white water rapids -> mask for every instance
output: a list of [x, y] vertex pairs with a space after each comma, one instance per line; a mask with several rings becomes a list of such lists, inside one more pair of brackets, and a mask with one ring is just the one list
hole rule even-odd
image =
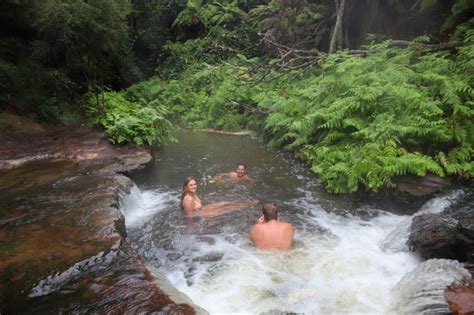
[[[411, 198], [398, 194], [366, 194], [336, 195], [328, 194], [308, 167], [281, 152], [273, 151], [254, 139], [201, 133], [180, 132], [178, 143], [170, 144], [160, 151], [154, 168], [147, 172], [148, 178], [125, 199], [122, 205], [130, 241], [134, 249], [143, 257], [149, 268], [165, 276], [173, 286], [188, 296], [197, 305], [213, 314], [303, 313], [308, 314], [402, 314], [444, 312], [448, 310], [442, 294], [445, 287], [452, 282], [469, 277], [461, 265], [445, 260], [431, 260], [423, 263], [405, 244], [412, 216], [426, 212], [440, 212], [463, 195], [459, 191], [431, 199]], [[280, 210], [279, 218], [295, 226], [295, 240], [293, 248], [287, 251], [267, 251], [256, 249], [248, 239], [248, 230], [261, 214], [259, 207], [232, 212], [210, 219], [186, 219], [179, 206], [180, 192], [184, 177], [195, 175], [200, 181], [198, 192], [204, 203], [225, 200], [239, 200], [258, 199], [262, 202], [276, 202]], [[211, 183], [208, 179], [215, 174], [232, 169], [239, 160], [249, 164], [248, 174], [256, 181], [254, 186]]]
[[[163, 216], [172, 209], [178, 209], [178, 193], [162, 189], [148, 190], [142, 192], [135, 188], [122, 207], [125, 214], [128, 230], [136, 235], [135, 246], [152, 268], [164, 274], [176, 288], [191, 298], [193, 302], [213, 314], [226, 313], [243, 313], [290, 312], [320, 314], [396, 314], [429, 311], [448, 311], [447, 306], [442, 296], [443, 288], [456, 280], [467, 279], [470, 275], [458, 264], [443, 260], [432, 260], [429, 267], [416, 271], [417, 266], [423, 266], [415, 255], [405, 250], [387, 249], [389, 241], [400, 242], [390, 234], [404, 228], [403, 224], [409, 224], [410, 217], [392, 214], [372, 208], [373, 217], [365, 220], [350, 215], [344, 216], [328, 213], [309, 197], [293, 201], [293, 206], [304, 207], [307, 211], [301, 215], [296, 233], [294, 249], [286, 251], [264, 251], [254, 248], [249, 242], [245, 232], [219, 222], [219, 229], [206, 226], [205, 220], [193, 223], [174, 233], [162, 233], [162, 237], [172, 239], [159, 245], [153, 230], [156, 225], [152, 218]], [[420, 211], [439, 212], [455, 199], [457, 193], [429, 201]], [[423, 300], [414, 301], [418, 291], [426, 293]], [[400, 282], [405, 275], [411, 279]], [[410, 302], [419, 303], [410, 308]]]

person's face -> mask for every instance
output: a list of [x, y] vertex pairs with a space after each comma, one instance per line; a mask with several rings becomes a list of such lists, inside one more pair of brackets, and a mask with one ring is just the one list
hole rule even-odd
[[236, 172], [238, 177], [243, 177], [245, 175], [246, 171], [245, 167], [241, 165], [239, 165], [238, 167], [237, 165]]
[[196, 193], [198, 185], [196, 181], [194, 180], [190, 180], [192, 181], [189, 181], [186, 187], [187, 191], [189, 192]]

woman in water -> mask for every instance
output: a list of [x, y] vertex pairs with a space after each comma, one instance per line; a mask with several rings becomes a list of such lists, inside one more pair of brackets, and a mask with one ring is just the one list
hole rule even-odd
[[187, 177], [183, 184], [181, 199], [181, 206], [182, 208], [188, 216], [194, 216], [198, 215], [207, 217], [211, 217], [219, 215], [223, 213], [241, 209], [251, 207], [256, 205], [260, 202], [257, 200], [252, 200], [240, 202], [234, 202], [226, 201], [218, 202], [203, 206], [200, 199], [197, 195], [197, 191], [198, 185], [196, 178], [192, 177]]

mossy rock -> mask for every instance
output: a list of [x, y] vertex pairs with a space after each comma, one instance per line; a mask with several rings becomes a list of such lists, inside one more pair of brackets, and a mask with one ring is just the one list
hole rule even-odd
[[9, 113], [0, 113], [0, 130], [12, 130], [17, 132], [28, 133], [41, 133], [46, 131], [44, 127], [30, 118]]

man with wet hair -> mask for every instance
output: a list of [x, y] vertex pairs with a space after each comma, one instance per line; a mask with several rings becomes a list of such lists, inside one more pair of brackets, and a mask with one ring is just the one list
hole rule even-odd
[[289, 248], [292, 244], [294, 233], [294, 229], [292, 225], [288, 223], [278, 221], [278, 208], [272, 203], [263, 204], [262, 211], [262, 215], [254, 226], [249, 230], [249, 238], [258, 248], [265, 249], [282, 249]]
[[226, 173], [220, 174], [215, 177], [217, 180], [222, 179], [226, 177], [232, 180], [241, 180], [250, 184], [254, 183], [254, 180], [246, 174], [247, 168], [247, 166], [243, 163], [237, 163], [235, 170], [228, 173]]

